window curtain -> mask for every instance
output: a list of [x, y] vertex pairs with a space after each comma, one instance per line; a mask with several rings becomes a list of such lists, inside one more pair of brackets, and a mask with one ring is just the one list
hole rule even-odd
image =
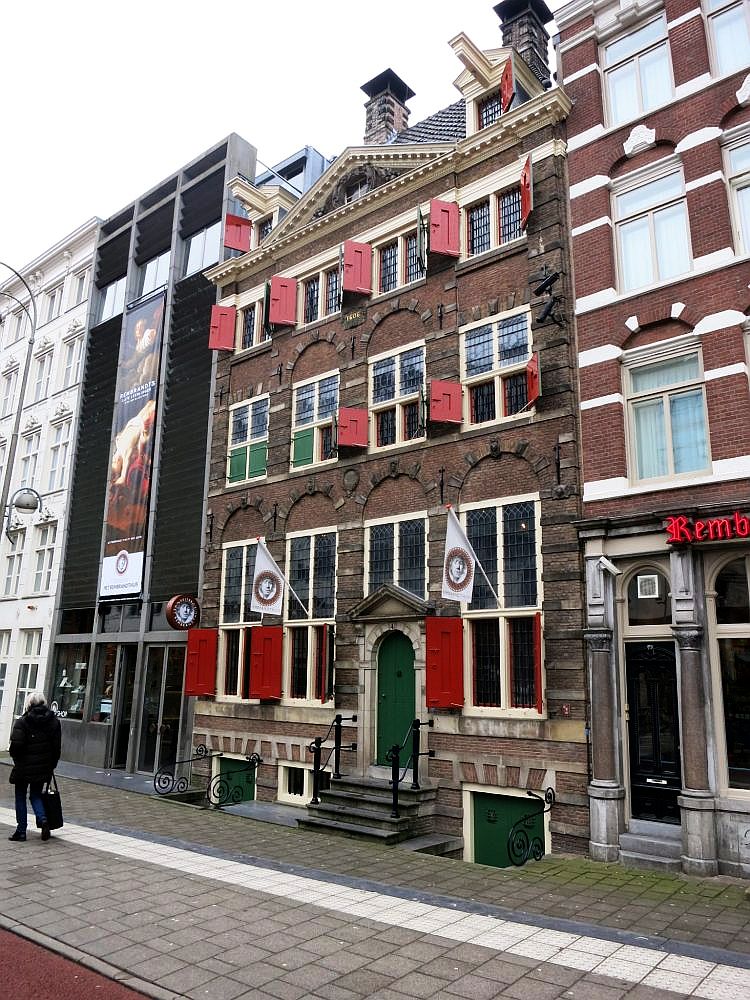
[[636, 444], [638, 479], [646, 479], [667, 475], [666, 444], [663, 405], [661, 399], [656, 401], [639, 404], [634, 407], [634, 419]]
[[670, 396], [670, 411], [674, 468], [675, 474], [705, 469], [708, 464], [708, 457], [703, 398], [703, 392], [699, 390]]
[[684, 273], [690, 269], [691, 253], [689, 236], [687, 227], [686, 208], [684, 203], [680, 203], [653, 214], [659, 278], [663, 279]]

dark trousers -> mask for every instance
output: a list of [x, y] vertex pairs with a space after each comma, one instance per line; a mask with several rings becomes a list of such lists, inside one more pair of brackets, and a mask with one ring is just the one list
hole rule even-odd
[[27, 792], [36, 818], [40, 824], [47, 821], [42, 797], [42, 793], [44, 785], [44, 781], [33, 782], [17, 781], [15, 785], [15, 803], [17, 826], [18, 832], [25, 833], [27, 828], [27, 811], [26, 800]]

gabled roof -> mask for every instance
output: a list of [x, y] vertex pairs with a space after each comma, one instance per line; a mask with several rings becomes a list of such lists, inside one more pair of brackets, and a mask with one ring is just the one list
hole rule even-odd
[[460, 100], [437, 112], [420, 122], [396, 134], [391, 144], [450, 142], [458, 142], [466, 137], [466, 113], [464, 100]]

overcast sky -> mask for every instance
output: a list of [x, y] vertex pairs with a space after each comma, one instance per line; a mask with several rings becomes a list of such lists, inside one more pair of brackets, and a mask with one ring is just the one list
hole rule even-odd
[[307, 144], [329, 157], [363, 141], [365, 96], [360, 85], [390, 66], [417, 94], [409, 103], [411, 125], [459, 98], [453, 82], [463, 68], [446, 42], [462, 30], [482, 49], [501, 46], [501, 33], [491, 0], [385, 0], [363, 5], [350, 0], [242, 0], [216, 4], [203, 0], [129, 0], [128, 4], [87, 0], [39, 0], [34, 4], [9, 1], [2, 8], [3, 55], [0, 62], [2, 150], [0, 158], [0, 259], [19, 269], [94, 215], [106, 218], [232, 131], [257, 146], [259, 160], [270, 166]]

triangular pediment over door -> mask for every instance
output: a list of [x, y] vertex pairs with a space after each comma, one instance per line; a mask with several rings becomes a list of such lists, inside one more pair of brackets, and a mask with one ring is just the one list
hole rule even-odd
[[393, 584], [385, 584], [373, 593], [367, 596], [352, 609], [349, 616], [352, 621], [367, 622], [375, 622], [419, 619], [434, 613], [434, 607], [429, 603], [418, 598], [409, 592]]

